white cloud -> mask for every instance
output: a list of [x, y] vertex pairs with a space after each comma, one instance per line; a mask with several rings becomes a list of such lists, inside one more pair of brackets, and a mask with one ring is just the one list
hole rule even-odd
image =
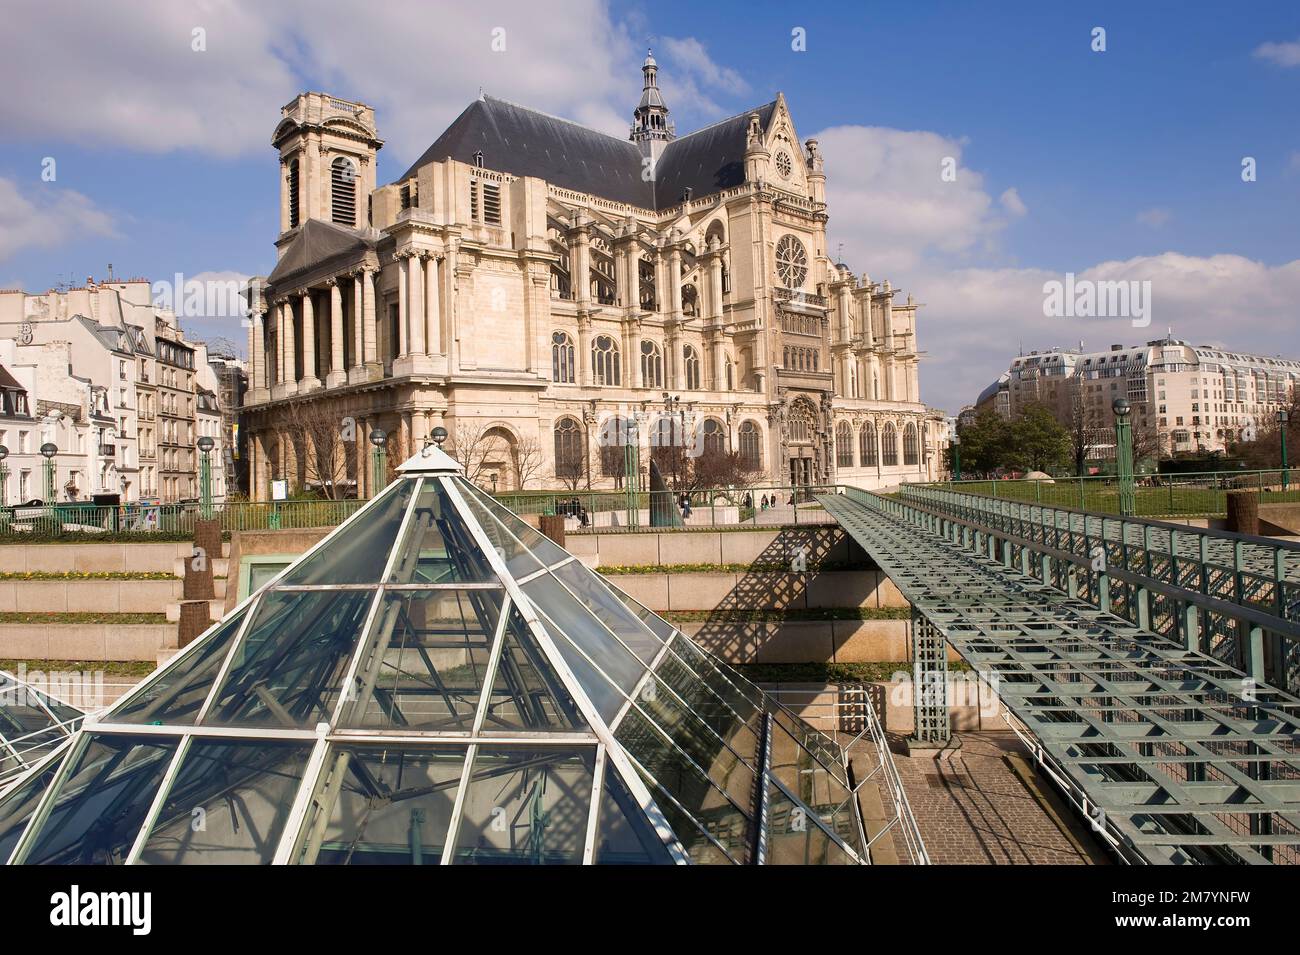
[[1028, 210], [1015, 187], [1012, 187], [1005, 190], [998, 199], [1003, 208], [1012, 216], [1019, 217], [1025, 216]]
[[[995, 253], [997, 233], [1007, 224], [1005, 215], [1022, 216], [1025, 206], [1013, 188], [1001, 194], [1001, 214], [978, 172], [960, 165], [964, 142], [929, 132], [858, 126], [839, 126], [815, 134], [826, 158], [828, 201], [833, 242], [844, 241], [857, 261], [876, 275], [914, 268], [933, 257], [968, 263], [973, 253]], [[942, 173], [946, 159], [955, 162], [955, 181], [944, 181]]]
[[[476, 5], [449, 5], [403, 0], [361, 8], [343, 0], [291, 0], [273, 5], [246, 0], [219, 3], [142, 0], [128, 8], [109, 3], [79, 6], [74, 29], [60, 5], [30, 3], [6, 11], [5, 31], [0, 31], [0, 57], [9, 86], [0, 103], [0, 125], [11, 139], [39, 139], [158, 152], [189, 148], [225, 157], [267, 151], [279, 108], [308, 86], [375, 105], [381, 134], [400, 163], [413, 158], [478, 94], [478, 87], [625, 136], [639, 84], [635, 53], [622, 28], [612, 22], [602, 0], [567, 0], [563, 16], [547, 5], [518, 0]], [[51, 65], [48, 45], [31, 42], [32, 37], [57, 37], [58, 63]], [[193, 30], [204, 29], [205, 51], [192, 50]], [[504, 29], [505, 50], [493, 51], [495, 29]]]
[[1141, 224], [1154, 228], [1158, 228], [1162, 227], [1169, 222], [1172, 216], [1171, 212], [1167, 209], [1158, 207], [1152, 207], [1139, 212], [1136, 217], [1136, 221]]
[[1287, 42], [1266, 42], [1259, 45], [1253, 52], [1253, 56], [1273, 63], [1283, 67], [1293, 67], [1300, 66], [1300, 38], [1295, 41]]
[[13, 179], [0, 177], [0, 261], [26, 248], [55, 246], [79, 235], [116, 236], [112, 217], [83, 194], [48, 183], [40, 182], [24, 193]]
[[707, 119], [721, 116], [726, 110], [713, 99], [715, 95], [735, 96], [749, 91], [749, 85], [737, 71], [717, 63], [699, 40], [693, 37], [676, 38], [664, 37], [658, 40], [656, 59], [662, 62], [658, 79], [668, 105], [673, 112], [695, 114]]
[[918, 317], [919, 347], [928, 354], [921, 368], [922, 398], [951, 412], [972, 400], [1005, 369], [1021, 344], [1026, 351], [1054, 347], [1077, 347], [1081, 339], [1089, 349], [1102, 349], [1113, 343], [1137, 344], [1162, 336], [1171, 325], [1175, 336], [1199, 345], [1223, 340], [1227, 334], [1231, 348], [1273, 355], [1281, 341], [1300, 342], [1300, 260], [1273, 266], [1235, 255], [1189, 256], [1174, 252], [1099, 263], [1076, 272], [1076, 279], [1151, 281], [1151, 326], [1135, 329], [1129, 319], [1048, 318], [1043, 315], [1043, 282], [1064, 280], [1064, 274], [1033, 268], [983, 268], [918, 270], [913, 277], [917, 299], [925, 304]]

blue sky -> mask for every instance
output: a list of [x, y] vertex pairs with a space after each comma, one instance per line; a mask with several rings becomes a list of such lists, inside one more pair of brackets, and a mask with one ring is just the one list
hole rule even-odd
[[[801, 136], [821, 135], [829, 178], [831, 240], [857, 272], [890, 279], [925, 303], [919, 326], [923, 399], [953, 412], [1004, 368], [1015, 349], [1142, 340], [1172, 324], [1176, 335], [1300, 357], [1300, 227], [1300, 6], [1290, 3], [997, 4], [921, 3], [858, 4], [718, 3], [502, 3], [480, 13], [419, 4], [367, 14], [368, 29], [333, 29], [356, 5], [288, 3], [273, 8], [231, 3], [17, 4], [0, 48], [0, 77], [12, 92], [0, 115], [0, 285], [38, 290], [114, 268], [118, 275], [265, 273], [272, 266], [278, 217], [277, 164], [269, 140], [280, 106], [301, 89], [321, 89], [374, 104], [385, 139], [380, 180], [395, 178], [479, 89], [619, 132], [639, 96], [639, 61], [653, 43], [679, 132], [786, 93]], [[1045, 320], [1041, 310], [1043, 278], [1090, 271], [1154, 280], [1153, 329], [1136, 330], [1125, 320]], [[937, 184], [937, 159], [948, 154], [960, 159], [957, 184]], [[508, 32], [505, 53], [488, 51], [488, 32], [499, 24]], [[197, 331], [242, 339], [238, 326], [213, 321]], [[1242, 183], [1241, 160], [1256, 159], [1258, 181]], [[1106, 29], [1106, 52], [1090, 50], [1092, 29]], [[55, 183], [40, 179], [45, 156], [58, 162]], [[806, 29], [807, 51], [791, 50], [791, 30]], [[205, 50], [191, 49], [194, 28], [205, 31]]]

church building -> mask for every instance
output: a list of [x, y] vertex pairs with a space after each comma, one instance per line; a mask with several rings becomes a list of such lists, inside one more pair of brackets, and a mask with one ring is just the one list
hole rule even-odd
[[944, 421], [919, 400], [915, 301], [832, 260], [827, 241], [826, 173], [817, 140], [800, 141], [785, 96], [679, 137], [658, 85], [656, 60], [646, 56], [641, 97], [626, 140], [490, 96], [475, 100], [394, 183], [376, 185], [376, 155], [382, 145], [372, 107], [319, 93], [302, 93], [284, 108], [272, 141], [281, 159], [278, 264], [263, 280], [250, 317], [250, 386], [244, 409], [253, 498], [267, 499], [273, 478], [301, 488], [327, 484], [370, 493], [369, 436], [382, 429], [394, 454], [408, 455], [442, 425], [470, 478], [489, 490], [619, 488], [626, 472], [619, 441], [638, 441], [641, 483], [657, 443], [685, 442], [691, 455], [734, 455], [753, 479], [779, 485], [845, 483], [876, 487], [937, 477]]

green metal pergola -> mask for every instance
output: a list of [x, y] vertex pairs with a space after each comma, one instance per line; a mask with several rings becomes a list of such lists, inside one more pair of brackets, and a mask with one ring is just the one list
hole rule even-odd
[[[821, 499], [827, 510], [884, 570], [914, 607], [914, 651], [935, 658], [925, 636], [937, 632], [997, 690], [1009, 721], [1043, 766], [1123, 860], [1136, 863], [1294, 863], [1300, 860], [1300, 699], [1262, 681], [1264, 671], [1285, 676], [1293, 665], [1296, 625], [1262, 610], [1261, 594], [1234, 578], [1236, 601], [1189, 587], [1192, 556], [1199, 560], [1198, 582], [1215, 582], [1217, 572], [1200, 557], [1224, 549], [1219, 537], [1191, 543], [1195, 553], [1183, 559], [1188, 542], [1145, 531], [1148, 547], [1140, 556], [1130, 552], [1133, 523], [1110, 519], [1116, 527], [1082, 541], [1090, 516], [1082, 516], [1059, 539], [1042, 529], [1066, 524], [1059, 515], [1039, 521], [1032, 541], [1026, 515], [1015, 525], [1000, 524], [976, 502], [947, 501], [951, 514], [918, 500], [887, 498], [853, 489]], [[939, 694], [917, 692], [918, 735], [947, 733], [946, 700]], [[1233, 665], [1244, 649], [1214, 640], [1227, 621], [1246, 636], [1247, 669]], [[1292, 564], [1289, 551], [1282, 560], [1274, 606], [1286, 607]], [[1158, 632], [1149, 624], [1154, 618], [1174, 620], [1173, 635]], [[1166, 582], [1158, 579], [1159, 546], [1166, 546]], [[1126, 567], [1154, 565], [1149, 578]], [[918, 682], [934, 679], [918, 662]], [[1227, 662], [1208, 651], [1236, 652]], [[1226, 541], [1241, 558], [1242, 542]], [[1072, 532], [1078, 539], [1070, 550], [1063, 547]]]

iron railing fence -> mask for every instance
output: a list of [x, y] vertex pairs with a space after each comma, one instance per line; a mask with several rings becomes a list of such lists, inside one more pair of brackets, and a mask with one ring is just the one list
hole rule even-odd
[[[59, 502], [55, 505], [0, 508], [0, 542], [58, 539], [64, 537], [122, 535], [135, 536], [192, 535], [197, 521], [204, 517], [199, 503], [147, 505], [97, 505]], [[219, 522], [223, 532], [330, 527], [336, 526], [365, 504], [365, 500], [305, 500], [274, 502], [245, 502], [212, 504], [212, 517]]]
[[[1219, 516], [1226, 513], [1228, 492], [1236, 490], [1253, 491], [1259, 495], [1261, 503], [1300, 503], [1300, 468], [1285, 471], [1280, 469], [1249, 471], [1140, 475], [1135, 479], [1135, 515], [1153, 517], [1200, 517]], [[1104, 513], [1120, 513], [1120, 491], [1118, 478], [1112, 475], [1025, 480], [970, 480], [939, 482], [928, 485], [1005, 500], [1023, 501]]]

